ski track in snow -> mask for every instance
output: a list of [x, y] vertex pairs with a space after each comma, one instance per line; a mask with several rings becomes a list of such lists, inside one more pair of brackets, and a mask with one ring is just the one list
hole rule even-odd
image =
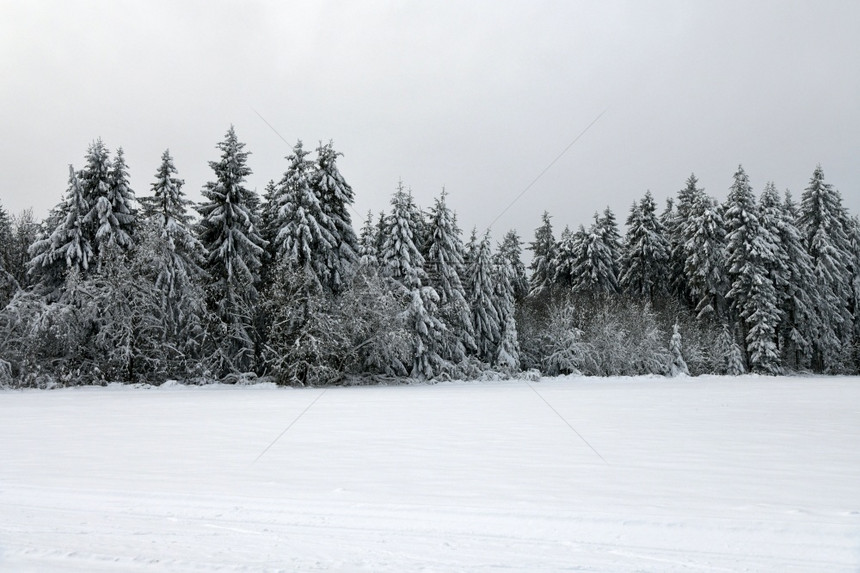
[[534, 382], [540, 394], [608, 461], [607, 465], [522, 381], [331, 389], [257, 460], [253, 461], [319, 394], [319, 390], [232, 386], [140, 388], [119, 387], [0, 392], [0, 571], [425, 571], [701, 571], [860, 572], [860, 378], [787, 378], [587, 379], [570, 377]]

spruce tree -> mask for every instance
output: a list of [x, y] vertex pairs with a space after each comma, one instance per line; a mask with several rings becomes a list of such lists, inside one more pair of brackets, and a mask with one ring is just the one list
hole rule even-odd
[[670, 341], [669, 350], [671, 357], [671, 363], [669, 369], [669, 375], [673, 377], [680, 375], [689, 375], [689, 371], [682, 354], [682, 338], [679, 330], [679, 326], [676, 321], [673, 327], [673, 334]]
[[311, 187], [319, 199], [323, 212], [327, 216], [330, 233], [334, 240], [334, 248], [330, 286], [335, 293], [343, 289], [344, 284], [349, 278], [358, 259], [358, 241], [353, 227], [349, 210], [354, 201], [354, 192], [340, 172], [337, 165], [337, 157], [343, 155], [333, 150], [333, 142], [318, 146], [315, 167], [311, 177]]
[[784, 360], [796, 368], [805, 368], [812, 351], [812, 342], [817, 326], [818, 318], [815, 311], [817, 294], [807, 289], [815, 282], [811, 260], [803, 245], [802, 239], [789, 209], [790, 195], [783, 201], [773, 183], [768, 183], [759, 200], [761, 226], [774, 237], [774, 254], [767, 267], [772, 281], [776, 287], [782, 319], [778, 327], [778, 338]]
[[622, 273], [620, 281], [622, 289], [626, 292], [653, 301], [655, 297], [667, 293], [666, 282], [669, 269], [669, 245], [664, 235], [664, 231], [656, 215], [656, 206], [650, 192], [646, 192], [645, 197], [633, 207], [627, 221], [628, 230], [621, 262]]
[[782, 317], [776, 288], [767, 270], [772, 265], [776, 248], [775, 239], [761, 224], [757, 206], [748, 178], [743, 169], [739, 167], [728, 197], [725, 217], [727, 232], [726, 261], [731, 288], [727, 295], [732, 316], [739, 326], [746, 346], [748, 364], [751, 370], [775, 375], [781, 371], [779, 354], [776, 342], [776, 329]]
[[688, 233], [690, 229], [688, 222], [700, 206], [702, 199], [705, 195], [704, 190], [698, 187], [698, 180], [694, 173], [687, 178], [685, 187], [678, 192], [674, 208], [664, 224], [664, 232], [668, 248], [667, 274], [666, 285], [668, 290], [682, 301], [694, 307], [699, 301], [691, 291], [691, 287], [686, 272], [686, 265], [688, 253], [687, 243], [691, 238]]
[[535, 232], [535, 238], [528, 248], [534, 253], [530, 267], [531, 272], [530, 285], [530, 294], [536, 295], [549, 290], [554, 286], [553, 281], [556, 275], [556, 242], [554, 237], [549, 213], [544, 211], [541, 225]]
[[154, 273], [154, 286], [160, 297], [160, 303], [165, 323], [164, 334], [179, 353], [176, 363], [170, 366], [171, 371], [184, 371], [184, 361], [198, 358], [201, 348], [205, 318], [205, 296], [202, 289], [202, 282], [206, 276], [203, 267], [207, 252], [191, 230], [191, 217], [188, 211], [192, 204], [181, 189], [185, 182], [179, 177], [169, 150], [164, 150], [152, 187], [152, 196], [140, 199], [144, 207], [145, 223], [139, 227], [138, 232], [142, 236], [136, 260], [147, 260]]
[[304, 269], [311, 274], [320, 285], [333, 292], [341, 288], [342, 284], [336, 237], [331, 233], [335, 226], [325, 212], [319, 196], [312, 186], [314, 164], [307, 157], [300, 140], [294, 148], [293, 153], [287, 158], [290, 164], [279, 184], [278, 197], [279, 203], [273, 227], [276, 231], [276, 256], [294, 267]]
[[384, 275], [392, 278], [406, 289], [418, 288], [427, 283], [427, 275], [424, 268], [424, 259], [415, 240], [416, 236], [415, 226], [418, 210], [410, 193], [406, 191], [400, 181], [391, 201], [392, 210], [386, 220], [382, 247], [380, 254], [380, 260]]
[[518, 335], [516, 325], [516, 293], [514, 283], [515, 273], [509, 261], [500, 251], [493, 256], [495, 284], [494, 299], [499, 320], [499, 338], [495, 354], [494, 364], [499, 367], [509, 372], [517, 372], [520, 367]]
[[29, 250], [31, 255], [30, 272], [40, 278], [40, 282], [52, 293], [63, 284], [67, 272], [73, 270], [81, 275], [89, 269], [94, 256], [91, 241], [87, 232], [86, 215], [91, 210], [80, 181], [72, 165], [69, 165], [69, 186], [64, 200], [55, 210], [47, 221], [46, 235], [34, 243]]
[[412, 364], [410, 376], [421, 379], [431, 379], [440, 374], [447, 363], [440, 354], [442, 341], [446, 335], [446, 327], [439, 317], [439, 295], [433, 287], [428, 285], [428, 276], [424, 268], [424, 258], [415, 242], [417, 220], [420, 215], [410, 193], [406, 193], [401, 181], [391, 200], [392, 210], [385, 224], [386, 234], [380, 256], [381, 272], [397, 285], [398, 296], [407, 303], [406, 328], [412, 339]]
[[257, 227], [258, 215], [253, 211], [256, 206], [255, 194], [244, 187], [245, 178], [252, 173], [247, 164], [248, 152], [243, 150], [246, 144], [239, 142], [232, 125], [221, 143], [216, 146], [222, 153], [220, 160], [209, 162], [216, 179], [207, 183], [202, 191], [205, 201], [197, 208], [202, 218], [199, 225], [201, 242], [208, 253], [205, 268], [211, 279], [208, 296], [210, 305], [219, 319], [213, 335], [219, 345], [213, 358], [214, 368], [221, 374], [251, 371], [254, 367], [257, 341], [253, 320], [253, 305], [259, 295], [256, 288], [265, 243]]
[[516, 230], [512, 229], [506, 233], [499, 247], [499, 256], [503, 257], [509, 264], [512, 273], [511, 278], [514, 294], [515, 301], [520, 302], [525, 298], [529, 290], [529, 282], [525, 266], [522, 260], [522, 242]]
[[372, 211], [368, 210], [367, 218], [360, 232], [358, 253], [359, 257], [359, 265], [363, 267], [374, 267], [378, 266], [379, 262], [377, 244], [378, 246], [377, 229], [374, 225]]
[[579, 256], [574, 271], [574, 281], [573, 288], [574, 292], [594, 294], [613, 294], [618, 292], [618, 279], [614, 272], [615, 264], [610, 246], [606, 243], [604, 230], [599, 217], [595, 212], [594, 221], [586, 234], [581, 235], [582, 243]]
[[840, 371], [843, 366], [843, 349], [847, 347], [853, 327], [849, 309], [851, 295], [850, 280], [850, 243], [846, 230], [848, 226], [848, 217], [842, 205], [840, 193], [830, 184], [825, 182], [822, 167], [818, 166], [815, 170], [808, 186], [802, 196], [798, 219], [798, 225], [801, 231], [805, 247], [811, 258], [815, 282], [812, 288], [817, 292], [817, 312], [820, 319], [819, 327], [813, 338], [813, 367], [819, 371]]
[[725, 247], [726, 231], [722, 211], [714, 199], [702, 193], [696, 199], [683, 230], [685, 258], [684, 271], [691, 299], [698, 319], [709, 319], [722, 324], [727, 318], [726, 295], [729, 289], [725, 263]]
[[471, 297], [472, 322], [474, 330], [478, 359], [490, 364], [494, 362], [503, 326], [498, 311], [498, 305], [496, 301], [495, 281], [489, 236], [485, 235], [478, 245], [469, 270], [469, 278]]
[[444, 189], [430, 210], [427, 228], [428, 240], [428, 254], [426, 265], [430, 285], [435, 289], [439, 296], [440, 315], [447, 328], [441, 351], [443, 357], [456, 363], [463, 361], [468, 353], [474, 352], [475, 344], [470, 311], [462, 278], [465, 272], [463, 259], [464, 249], [454, 213], [448, 208], [445, 200], [446, 196]]
[[563, 292], [569, 290], [573, 287], [577, 261], [580, 257], [580, 251], [582, 242], [581, 237], [575, 234], [570, 230], [569, 226], [566, 225], [560, 236], [555, 252], [555, 275], [552, 282]]

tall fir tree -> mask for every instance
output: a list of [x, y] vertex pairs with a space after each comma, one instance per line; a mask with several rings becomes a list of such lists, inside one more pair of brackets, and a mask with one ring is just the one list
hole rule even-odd
[[446, 194], [444, 189], [430, 210], [427, 228], [428, 257], [425, 263], [430, 286], [434, 287], [439, 296], [440, 315], [447, 328], [441, 351], [443, 357], [455, 363], [463, 361], [469, 353], [474, 353], [475, 344], [470, 311], [462, 278], [465, 272], [464, 263], [464, 246], [460, 237], [461, 232], [456, 223], [456, 217], [446, 204]]
[[747, 175], [740, 165], [727, 199], [725, 218], [727, 231], [726, 260], [731, 288], [727, 295], [732, 316], [740, 328], [747, 353], [746, 360], [750, 369], [767, 374], [777, 374], [781, 370], [779, 353], [776, 342], [776, 332], [781, 316], [777, 291], [768, 270], [774, 263], [776, 247], [774, 238], [761, 224], [757, 206]]
[[778, 328], [778, 339], [783, 361], [795, 369], [807, 367], [812, 349], [812, 341], [818, 320], [814, 309], [816, 294], [808, 289], [814, 282], [811, 260], [803, 245], [801, 236], [788, 206], [791, 202], [788, 194], [784, 203], [772, 182], [766, 185], [759, 202], [761, 224], [774, 238], [774, 256], [768, 266], [771, 279], [776, 287], [782, 318]]
[[374, 267], [378, 266], [379, 262], [377, 244], [378, 246], [377, 230], [373, 222], [373, 215], [372, 211], [368, 210], [367, 218], [364, 223], [360, 231], [358, 252], [359, 258], [359, 265], [363, 267]]
[[358, 260], [358, 243], [349, 211], [354, 201], [354, 192], [342, 175], [337, 165], [337, 157], [343, 154], [334, 151], [332, 141], [318, 146], [315, 167], [311, 177], [311, 187], [319, 199], [323, 212], [327, 216], [330, 233], [334, 240], [334, 246], [330, 284], [330, 288], [336, 292], [342, 290], [349, 279]]
[[604, 230], [599, 215], [594, 213], [594, 222], [586, 233], [582, 237], [580, 252], [574, 271], [574, 281], [573, 288], [574, 292], [593, 294], [613, 294], [618, 292], [618, 279], [614, 272], [616, 266], [610, 247], [606, 242]]
[[685, 253], [684, 274], [697, 318], [701, 320], [709, 319], [719, 324], [725, 323], [727, 316], [726, 295], [729, 289], [728, 278], [726, 274], [725, 253], [726, 230], [721, 208], [713, 198], [701, 193], [696, 199], [682, 232]]
[[669, 269], [669, 252], [670, 246], [664, 235], [664, 230], [656, 215], [656, 205], [650, 192], [646, 192], [645, 196], [639, 203], [634, 205], [627, 220], [628, 229], [621, 261], [622, 274], [620, 281], [621, 289], [633, 295], [643, 297], [650, 301], [667, 292], [666, 282]]
[[527, 247], [534, 253], [530, 267], [531, 272], [530, 285], [530, 294], [536, 295], [546, 291], [551, 290], [556, 273], [555, 265], [556, 257], [556, 245], [549, 213], [544, 210], [541, 226], [536, 229], [534, 241]]
[[814, 289], [818, 294], [817, 309], [820, 320], [819, 327], [813, 338], [813, 366], [817, 371], [843, 371], [845, 352], [853, 328], [849, 308], [851, 295], [850, 280], [850, 243], [846, 230], [848, 226], [848, 217], [843, 207], [840, 193], [830, 184], [825, 182], [823, 171], [820, 164], [815, 170], [808, 186], [802, 195], [798, 218], [798, 225], [801, 231], [805, 247], [811, 258], [815, 282]]
[[180, 178], [169, 150], [164, 150], [152, 187], [152, 196], [141, 198], [145, 220], [138, 230], [143, 236], [140, 242], [139, 260], [147, 259], [155, 276], [153, 281], [156, 292], [160, 295], [160, 304], [165, 323], [164, 335], [179, 353], [180, 361], [197, 359], [203, 342], [205, 317], [205, 298], [202, 285], [205, 275], [203, 268], [207, 252], [192, 231], [189, 209], [193, 206], [182, 190], [185, 181]]
[[331, 233], [334, 226], [329, 216], [325, 213], [322, 201], [312, 185], [314, 164], [306, 158], [307, 154], [299, 140], [288, 159], [289, 166], [279, 184], [277, 213], [273, 225], [276, 231], [276, 256], [295, 268], [306, 269], [322, 287], [335, 291], [342, 286], [337, 249], [337, 238]]
[[446, 361], [441, 355], [441, 344], [446, 335], [446, 327], [439, 317], [439, 295], [433, 287], [428, 285], [428, 277], [424, 267], [424, 258], [415, 242], [417, 220], [421, 216], [410, 194], [405, 191], [401, 181], [391, 200], [392, 210], [385, 223], [386, 234], [380, 255], [381, 272], [396, 283], [399, 296], [407, 303], [406, 327], [412, 340], [412, 364], [410, 376], [421, 379], [430, 379], [439, 375], [445, 366]]
[[498, 249], [499, 255], [505, 259], [510, 266], [511, 272], [511, 279], [515, 300], [518, 304], [527, 296], [529, 289], [529, 281], [525, 266], [522, 260], [522, 242], [516, 230], [512, 229], [505, 234], [501, 243]]
[[48, 219], [45, 234], [30, 247], [30, 272], [39, 278], [39, 282], [52, 294], [48, 296], [52, 299], [64, 282], [66, 273], [73, 270], [79, 274], [85, 273], [89, 268], [94, 257], [92, 244], [87, 231], [86, 217], [90, 207], [78, 176], [72, 165], [69, 165], [69, 186], [63, 202], [59, 205]]
[[685, 187], [678, 191], [677, 200], [673, 203], [674, 207], [664, 224], [664, 231], [668, 248], [667, 275], [666, 284], [667, 290], [684, 302], [694, 307], [699, 301], [692, 292], [686, 272], [686, 262], [688, 253], [686, 245], [690, 238], [688, 222], [695, 212], [700, 206], [702, 198], [705, 194], [703, 189], [699, 187], [697, 178], [693, 172], [686, 181]]
[[499, 367], [510, 372], [520, 371], [520, 352], [516, 322], [516, 293], [514, 284], [515, 274], [509, 260], [500, 250], [493, 257], [495, 290], [494, 295], [494, 300], [499, 321], [499, 338], [495, 351], [494, 364]]
[[255, 211], [256, 203], [254, 193], [245, 187], [245, 178], [252, 173], [247, 164], [248, 152], [244, 150], [245, 144], [240, 142], [232, 125], [221, 143], [216, 146], [221, 152], [221, 160], [209, 162], [216, 179], [207, 183], [202, 191], [205, 201], [197, 208], [201, 216], [199, 238], [208, 254], [205, 268], [211, 279], [208, 296], [209, 303], [219, 319], [214, 337], [218, 345], [212, 360], [216, 372], [222, 375], [253, 370], [255, 366], [255, 357], [259, 351], [257, 334], [254, 327], [253, 306], [258, 297], [257, 284], [265, 243], [257, 226], [259, 216]]
[[487, 363], [494, 363], [503, 327], [498, 311], [498, 305], [496, 299], [495, 280], [489, 235], [485, 235], [479, 243], [469, 269], [469, 280], [471, 296], [472, 323], [474, 330], [478, 358]]

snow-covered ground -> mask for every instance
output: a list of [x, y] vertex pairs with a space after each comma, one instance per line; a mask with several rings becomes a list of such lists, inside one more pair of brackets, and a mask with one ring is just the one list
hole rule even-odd
[[[724, 378], [695, 379], [547, 379], [529, 385], [524, 381], [300, 390], [269, 387], [132, 388], [120, 387], [0, 392], [0, 571], [564, 571], [860, 571], [860, 378]], [[313, 406], [261, 456], [257, 458], [315, 399]]]

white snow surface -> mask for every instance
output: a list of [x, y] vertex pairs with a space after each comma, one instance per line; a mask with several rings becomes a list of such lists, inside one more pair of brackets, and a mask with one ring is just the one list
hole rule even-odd
[[[264, 385], [154, 388], [111, 387], [0, 392], [0, 571], [427, 571], [731, 571], [860, 572], [860, 378], [635, 378], [590, 379], [570, 377], [544, 380], [297, 390]], [[312, 407], [280, 435], [316, 399]]]

